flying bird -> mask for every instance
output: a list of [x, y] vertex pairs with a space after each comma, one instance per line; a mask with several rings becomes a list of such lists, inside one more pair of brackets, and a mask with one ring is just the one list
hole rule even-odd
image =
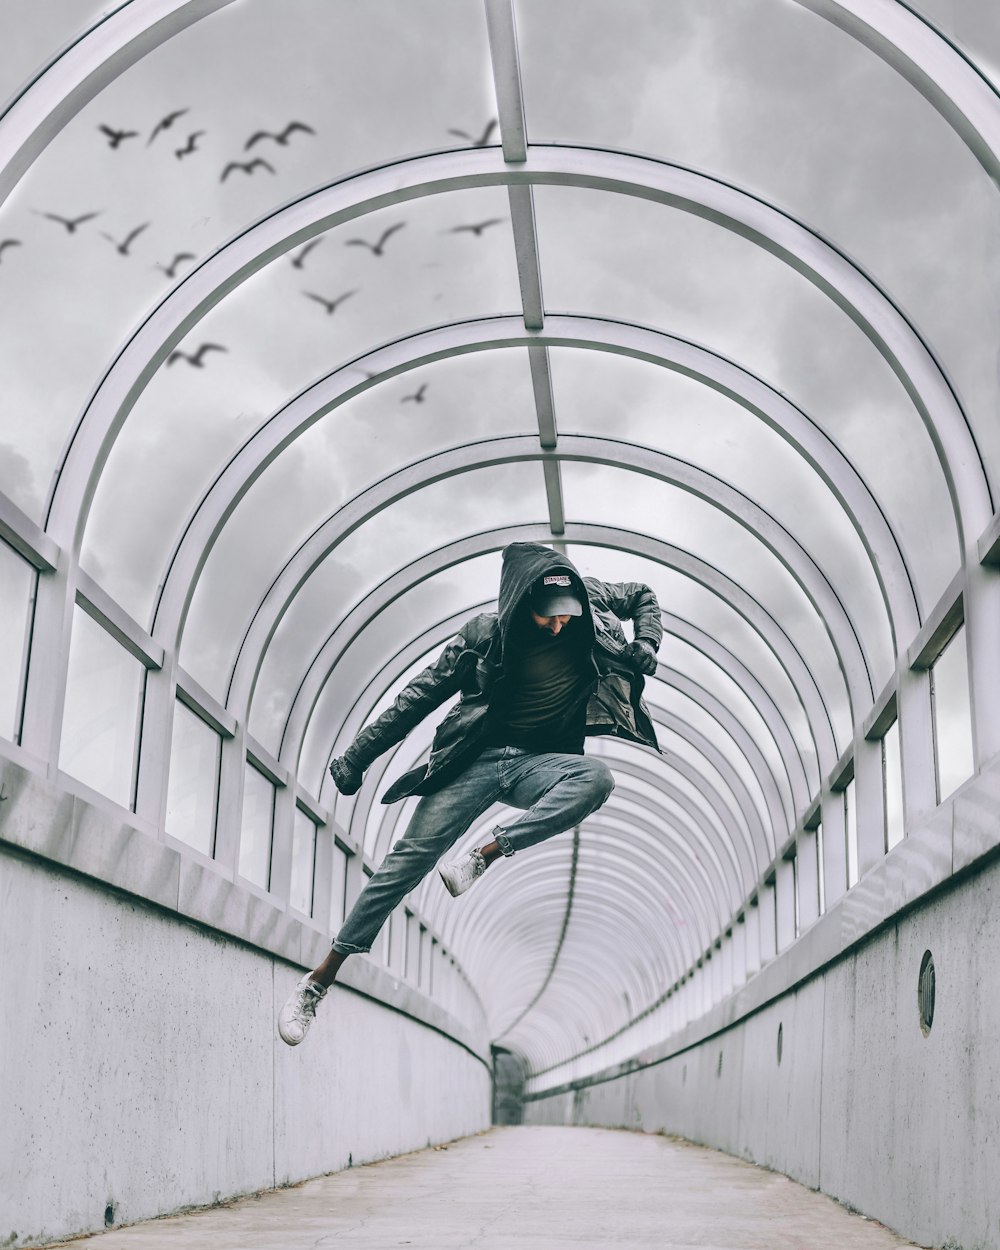
[[171, 128], [175, 121], [188, 112], [188, 107], [171, 112], [160, 120], [153, 129], [147, 142], [147, 146], [151, 145], [158, 135], [160, 133]]
[[69, 234], [73, 234], [80, 225], [98, 216], [99, 212], [93, 212], [85, 214], [73, 219], [68, 219], [56, 214], [38, 212], [35, 210], [37, 214], [43, 217], [57, 222], [65, 226]]
[[310, 292], [302, 292], [305, 296], [323, 305], [328, 315], [332, 315], [340, 304], [351, 296], [357, 293], [357, 288], [346, 292], [333, 300], [329, 300], [317, 294]]
[[110, 148], [113, 150], [118, 148], [122, 141], [130, 137], [138, 137], [138, 131], [130, 130], [117, 130], [101, 123], [98, 128], [108, 139]]
[[112, 235], [102, 231], [102, 236], [114, 244], [117, 251], [123, 256], [129, 256], [129, 248], [134, 239], [146, 229], [151, 224], [147, 222], [135, 228], [120, 242], [115, 239]]
[[248, 150], [259, 141], [265, 139], [270, 139], [282, 146], [286, 146], [292, 134], [297, 131], [315, 135], [315, 130], [304, 123], [297, 121], [292, 121], [279, 133], [262, 130], [255, 132], [245, 143], [244, 150]]
[[493, 118], [488, 122], [481, 136], [478, 138], [461, 129], [449, 129], [448, 133], [468, 140], [473, 147], [482, 147], [487, 145], [494, 130], [498, 124], [497, 119]]
[[4, 251], [9, 247], [22, 245], [21, 239], [7, 238], [0, 242], [0, 259]]
[[179, 159], [198, 150], [197, 141], [205, 132], [203, 131], [195, 131], [189, 135], [185, 146], [181, 148], [175, 149], [175, 157]]
[[408, 395], [402, 397], [401, 402], [413, 401], [419, 404], [425, 402], [425, 394], [427, 387], [427, 383], [421, 385], [415, 393]]
[[240, 170], [248, 174], [252, 174], [256, 167], [262, 167], [274, 174], [275, 170], [268, 162], [258, 157], [248, 162], [242, 163], [231, 161], [225, 167], [220, 178], [220, 182], [224, 182], [231, 171]]
[[480, 237], [485, 229], [492, 225], [500, 223], [506, 219], [500, 218], [493, 218], [481, 222], [461, 225], [452, 228], [445, 233], [455, 233], [468, 232], [473, 233], [476, 237]]
[[192, 356], [179, 350], [173, 351], [167, 359], [167, 366], [172, 365], [176, 360], [181, 359], [194, 367], [200, 368], [204, 367], [203, 360], [206, 352], [214, 350], [226, 353], [227, 348], [218, 344], [209, 342], [201, 344]]
[[387, 228], [382, 234], [376, 243], [373, 244], [364, 239], [350, 239], [345, 242], [345, 246], [357, 245], [365, 247], [371, 250], [374, 255], [379, 257], [383, 256], [384, 246], [391, 235], [403, 228], [406, 223], [401, 222]]
[[319, 245], [323, 240], [318, 238], [310, 241], [303, 246], [297, 254], [290, 259], [293, 266], [298, 269], [302, 269], [304, 261], [309, 252]]
[[158, 264], [157, 267], [161, 269], [169, 279], [173, 279], [176, 275], [177, 265], [186, 260], [192, 260], [196, 259], [195, 254], [184, 252], [176, 254], [168, 266]]

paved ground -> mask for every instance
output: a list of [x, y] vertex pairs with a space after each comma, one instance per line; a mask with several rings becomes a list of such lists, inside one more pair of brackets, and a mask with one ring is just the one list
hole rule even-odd
[[714, 1151], [659, 1136], [590, 1128], [526, 1127], [496, 1129], [455, 1143], [344, 1172], [199, 1213], [168, 1218], [69, 1242], [74, 1250], [316, 1250], [333, 1245], [368, 1250], [410, 1247], [414, 1250], [538, 1250], [625, 1246], [688, 1250], [881, 1250], [913, 1244], [788, 1179]]

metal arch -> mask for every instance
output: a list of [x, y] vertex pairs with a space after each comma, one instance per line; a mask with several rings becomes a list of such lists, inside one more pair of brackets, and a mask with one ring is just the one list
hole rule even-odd
[[227, 707], [242, 721], [247, 715], [266, 648], [299, 589], [336, 546], [371, 517], [424, 486], [466, 472], [502, 464], [551, 458], [624, 467], [674, 486], [716, 506], [755, 537], [773, 555], [796, 582], [818, 614], [835, 650], [855, 721], [860, 707], [876, 696], [863, 643], [847, 611], [824, 573], [798, 541], [753, 500], [711, 475], [666, 454], [624, 442], [596, 437], [563, 435], [557, 453], [541, 451], [534, 436], [508, 436], [450, 449], [406, 466], [350, 499], [302, 543], [272, 583], [257, 609], [242, 641], [229, 683]]
[[664, 685], [691, 699], [719, 725], [747, 762], [761, 788], [765, 806], [772, 824], [777, 829], [781, 817], [789, 834], [795, 828], [795, 813], [789, 811], [781, 796], [772, 768], [754, 738], [740, 721], [724, 704], [720, 699], [685, 674], [670, 669], [660, 662], [657, 675]]
[[[488, 971], [493, 962], [491, 953], [497, 943], [511, 944], [511, 920], [542, 906], [548, 898], [563, 911], [566, 900], [566, 887], [558, 883], [551, 868], [540, 862], [531, 870], [523, 869], [501, 891], [499, 885], [481, 896], [479, 906], [463, 910], [462, 923], [456, 922], [449, 948], [460, 953], [470, 970]], [[655, 932], [661, 939], [658, 949], [666, 959], [661, 975], [670, 983], [696, 960], [706, 947], [690, 924], [698, 925], [698, 912], [691, 907], [690, 900], [679, 888], [680, 883], [667, 876], [662, 892], [655, 894], [647, 890], [644, 896], [649, 904], [650, 927], [632, 936], [626, 929], [616, 933], [619, 950], [631, 950], [640, 976], [652, 968], [647, 937]], [[580, 914], [598, 928], [607, 922], [609, 909], [604, 898], [589, 896], [579, 898]], [[627, 908], [630, 896], [635, 896], [634, 881], [625, 885], [616, 877], [609, 880], [609, 895], [617, 893]], [[663, 916], [665, 903], [673, 928], [666, 928], [657, 923]], [[662, 872], [667, 865], [646, 856], [644, 860]], [[550, 963], [551, 952], [544, 957], [532, 955], [532, 959]], [[648, 984], [644, 991], [655, 1000], [652, 987]], [[494, 1002], [500, 1001], [503, 994], [490, 995]], [[632, 920], [637, 918], [633, 911], [625, 911]], [[679, 954], [675, 962], [669, 957], [675, 951]], [[494, 973], [489, 973], [490, 984], [495, 984]]]
[[666, 633], [688, 644], [714, 664], [732, 680], [761, 717], [782, 759], [792, 794], [794, 810], [802, 810], [807, 806], [813, 792], [820, 787], [821, 779], [814, 765], [815, 775], [811, 783], [807, 775], [805, 762], [785, 718], [768, 690], [735, 654], [696, 625], [665, 610], [661, 616]]
[[49, 501], [47, 531], [77, 559], [97, 481], [115, 438], [139, 394], [177, 342], [227, 293], [274, 258], [330, 228], [380, 208], [434, 194], [485, 185], [566, 185], [636, 196], [699, 215], [768, 250], [822, 290], [860, 327], [896, 374], [924, 422], [943, 468], [965, 552], [993, 518], [990, 481], [971, 428], [941, 367], [912, 325], [864, 271], [808, 227], [752, 196], [702, 174], [646, 158], [582, 148], [541, 146], [531, 149], [524, 164], [506, 165], [500, 152], [486, 148], [415, 157], [339, 181], [293, 201], [242, 232], [190, 272], [132, 334], [95, 388], [68, 446]]
[[[557, 334], [559, 346], [606, 351], [651, 363], [700, 382], [737, 403], [781, 437], [814, 469], [843, 508], [868, 555], [885, 603], [894, 650], [899, 650], [899, 637], [910, 640], [919, 628], [921, 617], [915, 584], [895, 532], [866, 484], [840, 450], [810, 418], [777, 391], [741, 367], [708, 350], [665, 333], [624, 323], [563, 315], [548, 317], [545, 335], [524, 337], [522, 346]], [[228, 517], [264, 470], [296, 436], [333, 409], [376, 382], [358, 383], [355, 364], [346, 365], [322, 378], [280, 408], [245, 444], [208, 490], [188, 522], [171, 557], [153, 614], [155, 636], [168, 646], [177, 646], [195, 583]], [[518, 318], [496, 318], [430, 330], [375, 350], [360, 359], [365, 371], [385, 376], [438, 359], [446, 341], [456, 351], [492, 350], [512, 345], [511, 335], [522, 332]]]
[[[691, 578], [726, 602], [757, 634], [786, 673], [806, 713], [823, 773], [834, 767], [838, 756], [827, 707], [807, 665], [779, 624], [743, 588], [705, 562], [661, 541], [628, 531], [598, 526], [568, 526], [566, 540], [570, 544], [603, 546], [639, 555]], [[367, 596], [334, 631], [313, 660], [292, 705], [283, 735], [282, 760], [297, 769], [302, 737], [327, 676], [369, 621], [429, 572], [423, 572], [426, 558], [410, 570], [407, 583], [398, 573]], [[492, 531], [467, 552], [470, 556], [518, 539], [547, 540], [547, 532], [541, 525]], [[451, 564], [454, 553], [446, 548], [447, 555], [437, 553], [439, 563]]]
[[[681, 637], [713, 663], [733, 681], [760, 714], [778, 750], [791, 786], [794, 811], [804, 811], [811, 798], [801, 759], [781, 714], [765, 689], [734, 655], [699, 629], [673, 614], [661, 610], [665, 631], [672, 636]], [[457, 632], [470, 615], [486, 609], [494, 601], [488, 600], [433, 625], [388, 658], [353, 700], [334, 736], [333, 754], [338, 753], [338, 744], [351, 740], [368, 718], [371, 709], [410, 666], [425, 657]], [[801, 784], [796, 788], [797, 773], [793, 773], [792, 760], [801, 773]], [[668, 667], [660, 663], [661, 676]], [[754, 880], [763, 867], [758, 865]]]
[[[228, 5], [232, 0], [145, 0], [141, 7], [128, 1], [85, 32], [36, 73], [6, 105], [0, 117], [0, 203], [7, 197], [21, 176], [65, 124], [115, 78], [150, 51], [198, 20]], [[796, 0], [800, 5], [822, 16], [869, 49], [914, 86], [945, 119], [995, 182], [1000, 180], [1000, 128], [995, 91], [977, 68], [925, 19], [892, 0]], [[510, 151], [511, 159], [522, 159], [523, 119], [519, 147]]]

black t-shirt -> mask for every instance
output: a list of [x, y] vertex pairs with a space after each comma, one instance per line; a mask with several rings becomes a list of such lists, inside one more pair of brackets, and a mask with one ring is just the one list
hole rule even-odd
[[504, 676], [491, 703], [486, 745], [512, 745], [539, 752], [583, 753], [586, 699], [593, 674], [578, 643], [578, 635], [571, 622], [556, 636], [530, 623], [512, 636], [504, 665]]

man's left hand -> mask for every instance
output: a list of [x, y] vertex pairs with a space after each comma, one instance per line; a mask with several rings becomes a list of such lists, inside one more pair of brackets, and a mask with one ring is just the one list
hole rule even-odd
[[635, 640], [627, 646], [623, 654], [625, 658], [636, 672], [648, 676], [655, 674], [657, 667], [656, 651], [652, 644], [643, 640]]

